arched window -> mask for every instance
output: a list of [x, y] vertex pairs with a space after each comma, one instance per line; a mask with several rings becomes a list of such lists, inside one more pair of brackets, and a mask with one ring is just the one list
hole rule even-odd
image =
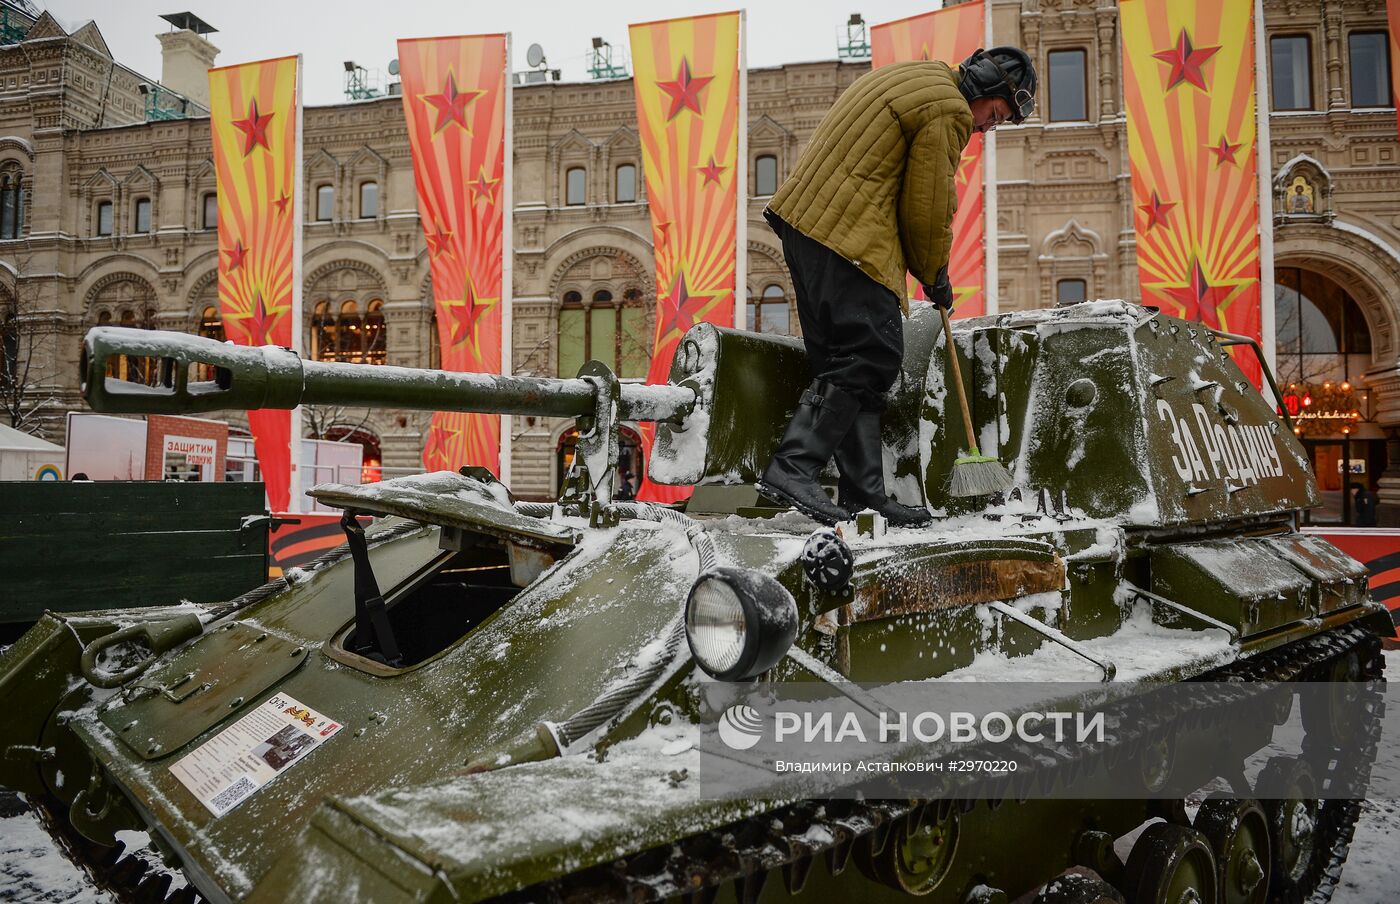
[[133, 234], [145, 234], [151, 232], [151, 223], [152, 203], [150, 198], [140, 198], [135, 201], [133, 216]]
[[324, 184], [316, 187], [316, 221], [327, 222], [333, 220], [334, 206], [334, 189], [332, 185]]
[[1278, 382], [1308, 385], [1330, 382], [1348, 382], [1358, 378], [1371, 367], [1371, 336], [1360, 307], [1344, 288], [1321, 273], [1290, 267], [1276, 269], [1275, 310]]
[[[198, 327], [198, 336], [221, 342], [225, 341], [225, 330], [217, 307], [208, 304], [203, 309]], [[206, 364], [198, 364], [194, 379], [201, 381], [209, 381], [214, 379], [215, 368]]]
[[336, 360], [344, 362], [354, 361], [363, 341], [359, 308], [354, 300], [346, 300], [340, 306], [336, 329], [337, 343]]
[[360, 184], [359, 209], [359, 217], [363, 219], [371, 219], [378, 216], [379, 208], [379, 187], [377, 182], [369, 181]]
[[216, 229], [218, 224], [218, 206], [216, 193], [209, 192], [203, 195], [202, 202], [202, 217], [201, 226], [205, 229]]
[[757, 332], [784, 335], [791, 335], [789, 306], [783, 287], [777, 284], [768, 284], [758, 298], [750, 298], [748, 304], [748, 329]]
[[100, 237], [113, 235], [113, 205], [111, 201], [102, 201], [97, 204], [95, 221], [96, 229], [96, 235]]
[[631, 203], [637, 201], [636, 167], [631, 164], [622, 164], [615, 169], [615, 179], [614, 202], [619, 203]]
[[773, 155], [761, 155], [756, 158], [755, 165], [755, 196], [770, 196], [776, 193], [777, 187], [777, 158]]
[[364, 343], [362, 355], [364, 363], [373, 364], [384, 364], [386, 360], [386, 332], [382, 301], [377, 299], [371, 301], [368, 306], [364, 324]]
[[[159, 378], [159, 369], [160, 359], [134, 356], [122, 356], [108, 360], [106, 376], [148, 385], [156, 385]], [[98, 315], [98, 326], [117, 326], [134, 329], [153, 329], [153, 312], [147, 310], [139, 321], [136, 313], [129, 308], [121, 311], [115, 323], [111, 312], [103, 311]]]
[[314, 360], [329, 361], [336, 361], [336, 345], [335, 341], [336, 325], [335, 318], [330, 314], [330, 301], [320, 301], [314, 305], [311, 327], [311, 356]]
[[20, 239], [23, 231], [24, 195], [22, 185], [22, 171], [17, 167], [12, 167], [0, 173], [0, 240]]
[[584, 205], [586, 201], [586, 170], [582, 167], [571, 167], [566, 172], [566, 205], [573, 206]]
[[362, 314], [358, 302], [346, 299], [337, 308], [331, 301], [323, 300], [315, 304], [311, 321], [311, 357], [316, 360], [352, 363], [383, 364], [386, 360], [386, 333], [382, 299], [374, 299], [368, 303]]
[[559, 375], [568, 377], [575, 375], [584, 362], [594, 359], [602, 362], [621, 378], [640, 378], [646, 375], [651, 339], [646, 330], [646, 313], [639, 288], [626, 289], [620, 302], [608, 289], [595, 290], [588, 305], [584, 304], [581, 292], [566, 292], [560, 309], [559, 344]]

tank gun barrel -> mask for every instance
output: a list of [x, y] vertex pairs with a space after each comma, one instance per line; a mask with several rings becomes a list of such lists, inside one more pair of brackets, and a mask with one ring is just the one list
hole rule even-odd
[[[292, 351], [275, 346], [243, 347], [182, 333], [98, 327], [86, 333], [81, 363], [83, 395], [96, 412], [178, 414], [235, 409], [290, 409], [300, 405], [336, 405], [561, 417], [591, 416], [596, 412], [597, 383], [584, 378], [554, 378], [429, 370], [384, 365], [374, 366], [305, 360]], [[617, 416], [623, 420], [680, 422], [695, 405], [695, 392], [682, 386], [621, 384]], [[123, 356], [153, 359], [158, 377], [154, 386], [106, 377], [110, 363]], [[214, 379], [195, 379], [205, 367]]]

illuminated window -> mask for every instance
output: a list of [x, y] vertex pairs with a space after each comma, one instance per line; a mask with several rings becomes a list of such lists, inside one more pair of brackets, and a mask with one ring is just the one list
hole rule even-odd
[[581, 167], [568, 168], [566, 175], [566, 205], [574, 206], [585, 204], [586, 184], [586, 170]]
[[[217, 308], [212, 305], [204, 306], [198, 328], [198, 336], [221, 342], [225, 341], [225, 333], [222, 321]], [[197, 364], [197, 369], [194, 379], [201, 381], [209, 381], [214, 379], [214, 367], [206, 364]]]
[[315, 360], [365, 364], [383, 364], [386, 360], [386, 333], [382, 300], [376, 299], [368, 303], [362, 313], [356, 300], [345, 300], [337, 308], [328, 300], [319, 301], [314, 307], [311, 323], [311, 356]]
[[[119, 356], [108, 359], [106, 376], [131, 382], [155, 385], [158, 379], [160, 359], [134, 356]], [[101, 312], [98, 317], [98, 326], [117, 326], [133, 329], [154, 329], [153, 312], [147, 311], [139, 321], [134, 311], [127, 309], [120, 312], [115, 322], [111, 313], [106, 311]]]

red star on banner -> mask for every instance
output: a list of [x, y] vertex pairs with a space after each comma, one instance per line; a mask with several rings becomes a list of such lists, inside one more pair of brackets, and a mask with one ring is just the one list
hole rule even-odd
[[284, 190], [280, 196], [271, 202], [276, 207], [279, 216], [286, 214], [289, 205], [292, 199]]
[[686, 283], [684, 271], [679, 271], [668, 294], [661, 299], [663, 318], [661, 332], [663, 336], [675, 329], [682, 335], [697, 322], [699, 311], [714, 297], [710, 295], [692, 295]]
[[429, 433], [425, 446], [425, 457], [429, 460], [440, 460], [450, 466], [451, 460], [450, 449], [453, 439], [461, 436], [462, 431], [436, 420], [430, 428]]
[[1160, 290], [1163, 295], [1182, 305], [1181, 319], [1200, 322], [1217, 330], [1221, 326], [1219, 312], [1239, 290], [1240, 286], [1209, 284], [1199, 258], [1193, 258], [1189, 280], [1186, 284], [1177, 286], [1165, 286]]
[[687, 58], [683, 55], [676, 79], [668, 82], [658, 82], [657, 86], [671, 98], [671, 104], [667, 119], [672, 121], [684, 109], [689, 109], [698, 114], [702, 113], [699, 93], [714, 77], [692, 76], [690, 65]]
[[466, 117], [467, 106], [487, 92], [483, 90], [473, 89], [465, 92], [459, 91], [454, 75], [450, 69], [442, 93], [434, 95], [420, 95], [420, 99], [436, 111], [437, 119], [434, 128], [434, 136], [438, 135], [448, 126], [454, 123], [471, 135], [471, 129]]
[[270, 150], [267, 128], [274, 114], [260, 114], [256, 98], [251, 101], [247, 117], [242, 120], [236, 120], [231, 123], [234, 127], [243, 133], [244, 139], [243, 153], [245, 157], [249, 155], [259, 146]]
[[1218, 146], [1207, 145], [1208, 150], [1212, 153], [1216, 155], [1216, 160], [1217, 166], [1236, 163], [1235, 154], [1242, 146], [1242, 144], [1230, 144], [1226, 136], [1222, 135]]
[[970, 154], [965, 154], [961, 157], [955, 177], [955, 181], [957, 185], [967, 185], [978, 162], [978, 157]]
[[664, 247], [668, 240], [669, 236], [669, 229], [673, 223], [669, 221], [656, 224], [655, 229], [656, 233], [655, 248], [659, 250]]
[[237, 239], [232, 249], [224, 250], [223, 253], [228, 256], [225, 272], [231, 272], [241, 268], [249, 250], [248, 248], [243, 245], [241, 239]]
[[483, 298], [477, 295], [472, 279], [468, 273], [466, 284], [466, 299], [460, 303], [449, 301], [442, 303], [453, 320], [453, 327], [451, 340], [454, 346], [474, 338], [477, 324], [480, 318], [499, 301], [499, 298]]
[[254, 302], [247, 311], [234, 315], [232, 319], [244, 321], [243, 328], [249, 334], [249, 345], [262, 345], [275, 344], [269, 336], [286, 310], [286, 306], [276, 306], [268, 307], [260, 290], [255, 292]]
[[481, 166], [477, 178], [470, 183], [470, 187], [473, 205], [484, 196], [486, 198], [488, 206], [494, 205], [496, 201], [496, 193], [500, 180], [488, 178], [485, 169]]
[[704, 184], [714, 183], [719, 186], [721, 175], [728, 167], [718, 165], [713, 155], [711, 155], [708, 165], [695, 167], [699, 172], [703, 174], [704, 178]]
[[425, 237], [429, 247], [431, 257], [435, 258], [445, 253], [451, 256], [452, 252], [450, 244], [453, 232], [445, 230], [438, 226], [435, 232], [426, 233]]
[[1178, 41], [1173, 47], [1154, 53], [1152, 57], [1170, 65], [1170, 70], [1166, 77], [1165, 90], [1170, 90], [1182, 82], [1186, 82], [1204, 91], [1208, 90], [1206, 85], [1202, 67], [1220, 48], [1219, 46], [1198, 48], [1193, 48], [1189, 35], [1184, 28], [1180, 30]]
[[1159, 197], [1158, 192], [1153, 190], [1150, 203], [1139, 205], [1139, 209], [1147, 215], [1148, 220], [1145, 228], [1149, 230], [1155, 226], [1167, 226], [1167, 213], [1175, 207], [1177, 202], [1163, 202]]

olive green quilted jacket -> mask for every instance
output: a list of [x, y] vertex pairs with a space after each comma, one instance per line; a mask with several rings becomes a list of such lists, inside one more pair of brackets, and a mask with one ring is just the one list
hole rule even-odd
[[940, 61], [914, 61], [884, 66], [858, 79], [841, 95], [819, 125], [794, 168], [769, 203], [769, 208], [794, 228], [837, 252], [899, 297], [907, 312], [905, 270], [924, 283], [932, 283], [938, 270], [948, 263], [952, 238], [950, 226], [956, 207], [954, 180], [960, 157], [974, 127], [970, 108], [958, 88], [958, 73]]

